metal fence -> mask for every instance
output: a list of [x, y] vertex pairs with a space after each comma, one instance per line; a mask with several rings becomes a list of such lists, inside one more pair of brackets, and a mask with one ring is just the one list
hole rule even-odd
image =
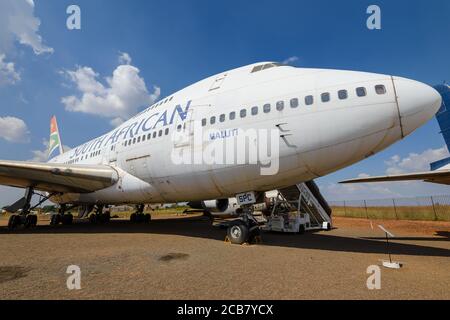
[[332, 208], [334, 216], [339, 216], [374, 219], [387, 219], [410, 220], [450, 221], [450, 195], [444, 195], [440, 196], [419, 197], [409, 198], [384, 199], [370, 200], [334, 201], [330, 201], [329, 204]]

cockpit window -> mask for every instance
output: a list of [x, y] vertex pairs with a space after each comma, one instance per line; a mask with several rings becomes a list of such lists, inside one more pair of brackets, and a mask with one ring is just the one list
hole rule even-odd
[[251, 73], [257, 72], [263, 70], [269, 69], [269, 68], [282, 66], [282, 64], [278, 63], [268, 63], [266, 64], [260, 65], [253, 67]]

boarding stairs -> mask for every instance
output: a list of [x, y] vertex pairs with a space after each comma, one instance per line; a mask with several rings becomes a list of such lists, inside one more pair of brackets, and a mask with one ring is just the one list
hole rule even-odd
[[314, 181], [309, 181], [307, 182], [301, 183], [284, 188], [278, 190], [280, 199], [283, 201], [294, 210], [297, 210], [299, 213], [308, 214], [310, 218], [310, 225], [307, 229], [327, 229], [331, 228], [332, 221], [331, 216], [331, 210], [327, 203], [323, 197]]

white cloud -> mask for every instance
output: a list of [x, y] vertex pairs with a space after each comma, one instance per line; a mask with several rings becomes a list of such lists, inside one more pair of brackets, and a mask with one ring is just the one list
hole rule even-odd
[[[349, 184], [327, 183], [319, 184], [322, 192], [327, 199], [337, 201], [360, 199], [387, 199], [403, 197], [422, 196], [426, 196], [444, 194], [448, 194], [450, 188], [445, 185], [426, 183], [419, 180], [415, 181], [387, 182]], [[444, 145], [442, 148], [424, 150], [422, 153], [411, 153], [407, 156], [403, 158], [396, 154], [384, 162], [386, 166], [385, 174], [398, 174], [430, 170], [430, 163], [444, 158], [449, 156], [447, 149]], [[364, 178], [372, 176], [366, 173], [360, 173], [357, 178]]]
[[4, 54], [0, 54], [0, 86], [11, 84], [15, 84], [17, 82], [21, 80], [20, 74], [15, 70], [15, 66], [14, 63], [4, 61], [5, 57], [5, 55]]
[[[112, 76], [105, 78], [106, 85], [98, 80], [99, 74], [89, 67], [77, 67], [75, 71], [67, 70], [63, 72], [73, 84], [75, 84], [80, 94], [79, 96], [72, 95], [60, 99], [68, 111], [92, 114], [113, 119], [111, 123], [116, 124], [129, 118], [137, 112], [140, 107], [152, 104], [160, 96], [160, 88], [154, 85], [152, 94], [148, 91], [144, 80], [139, 74], [139, 69], [134, 66], [126, 64], [120, 64], [113, 72]], [[132, 61], [128, 54], [129, 61]]]
[[18, 118], [14, 117], [7, 116], [5, 117], [0, 117], [0, 138], [2, 138], [9, 142], [17, 142], [22, 143], [29, 142], [29, 132], [27, 126], [24, 121]]
[[[33, 150], [31, 151], [33, 155], [33, 157], [28, 161], [42, 162], [46, 162], [48, 159], [48, 145], [49, 141], [47, 139], [43, 139], [42, 141], [43, 149], [41, 150]], [[66, 152], [70, 150], [71, 149], [69, 146], [63, 145], [64, 152]]]
[[129, 54], [125, 52], [120, 52], [119, 60], [118, 58], [120, 64], [130, 65], [132, 60]]
[[[385, 183], [363, 184], [347, 184], [329, 183], [324, 185], [319, 184], [321, 191], [324, 194], [325, 198], [334, 201], [338, 201], [358, 199], [370, 199], [387, 198], [400, 197], [403, 195], [392, 187], [392, 183]], [[366, 177], [370, 175], [362, 174], [358, 177]]]
[[13, 46], [14, 42], [17, 41], [21, 44], [32, 48], [35, 54], [53, 53], [54, 49], [45, 45], [44, 46], [42, 38], [38, 33], [40, 25], [40, 20], [34, 16], [34, 2], [31, 0], [0, 0], [0, 52], [5, 53], [9, 52]]
[[300, 59], [296, 56], [291, 56], [293, 57], [290, 57], [286, 59], [282, 62], [282, 64], [289, 65], [299, 60]]
[[402, 158], [398, 155], [393, 156], [388, 160], [384, 162], [388, 167], [386, 170], [386, 174], [392, 175], [413, 172], [426, 171], [430, 170], [430, 163], [444, 158], [449, 156], [448, 152], [447, 147], [443, 146], [442, 148], [434, 149], [429, 149], [419, 154], [415, 153], [410, 153], [406, 158]]

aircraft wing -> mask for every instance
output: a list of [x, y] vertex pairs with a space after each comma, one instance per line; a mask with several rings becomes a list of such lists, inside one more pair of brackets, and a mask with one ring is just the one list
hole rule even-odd
[[450, 170], [435, 170], [437, 171], [420, 172], [414, 173], [393, 175], [379, 176], [363, 178], [359, 178], [342, 181], [339, 183], [359, 183], [376, 182], [399, 181], [422, 180], [427, 182], [450, 185]]
[[73, 165], [49, 163], [14, 161], [6, 161], [0, 160], [0, 184], [15, 187], [22, 187], [20, 188], [32, 187], [37, 190], [51, 192], [61, 192], [88, 193], [108, 187], [114, 184], [118, 181], [118, 172], [113, 168], [106, 165]]

